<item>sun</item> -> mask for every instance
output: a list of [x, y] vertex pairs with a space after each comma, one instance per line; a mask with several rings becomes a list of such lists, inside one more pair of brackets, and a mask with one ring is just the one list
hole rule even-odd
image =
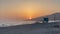
[[33, 18], [31, 17], [27, 18], [31, 20]]

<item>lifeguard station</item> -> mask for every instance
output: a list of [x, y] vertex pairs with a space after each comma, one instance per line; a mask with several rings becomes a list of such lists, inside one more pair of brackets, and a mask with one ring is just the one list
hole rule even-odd
[[44, 17], [43, 19], [43, 23], [48, 23], [49, 19], [50, 18]]

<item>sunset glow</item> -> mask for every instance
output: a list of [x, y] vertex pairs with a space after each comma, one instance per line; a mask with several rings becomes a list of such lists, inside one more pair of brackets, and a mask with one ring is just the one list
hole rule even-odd
[[32, 18], [33, 17], [29, 17], [30, 21]]
[[[48, 15], [57, 12], [57, 11], [60, 12], [60, 5], [58, 1], [60, 1], [60, 0], [57, 0], [57, 1], [56, 0], [53, 0], [53, 1], [52, 0], [13, 0], [12, 2], [11, 0], [6, 0], [6, 1], [4, 0], [4, 1], [2, 1], [2, 2], [0, 1], [1, 3], [0, 3], [1, 5], [0, 6], [1, 8], [0, 8], [0, 17], [7, 18], [7, 17], [12, 19], [13, 18], [14, 19], [16, 18], [16, 19], [22, 19], [23, 21], [24, 19], [32, 19], [32, 18], [41, 17], [42, 16]], [[52, 2], [51, 2], [52, 1]]]

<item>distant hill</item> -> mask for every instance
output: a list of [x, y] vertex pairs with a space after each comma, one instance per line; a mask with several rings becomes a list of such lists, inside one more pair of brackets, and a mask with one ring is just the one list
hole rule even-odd
[[43, 20], [44, 17], [48, 17], [50, 21], [51, 20], [54, 20], [54, 15], [56, 20], [60, 20], [60, 13], [55, 13], [53, 14], [44, 16], [31, 19], [33, 21], [39, 21]]

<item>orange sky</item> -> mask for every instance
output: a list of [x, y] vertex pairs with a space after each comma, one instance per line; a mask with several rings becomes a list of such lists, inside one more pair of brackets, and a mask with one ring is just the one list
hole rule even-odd
[[39, 0], [34, 1], [30, 0], [32, 1], [28, 0], [24, 1], [19, 0], [21, 1], [15, 0], [10, 0], [12, 1], [7, 0], [6, 1], [2, 1], [0, 4], [1, 5], [0, 8], [1, 6], [0, 11], [0, 17], [7, 18], [7, 17], [10, 18], [25, 19], [28, 19], [29, 17], [29, 19], [38, 17], [48, 15], [56, 12], [60, 12], [60, 3], [59, 5], [58, 1], [60, 2], [59, 0], [55, 1], [57, 0], [55, 0], [51, 1], [53, 0], [43, 0], [37, 1]]

